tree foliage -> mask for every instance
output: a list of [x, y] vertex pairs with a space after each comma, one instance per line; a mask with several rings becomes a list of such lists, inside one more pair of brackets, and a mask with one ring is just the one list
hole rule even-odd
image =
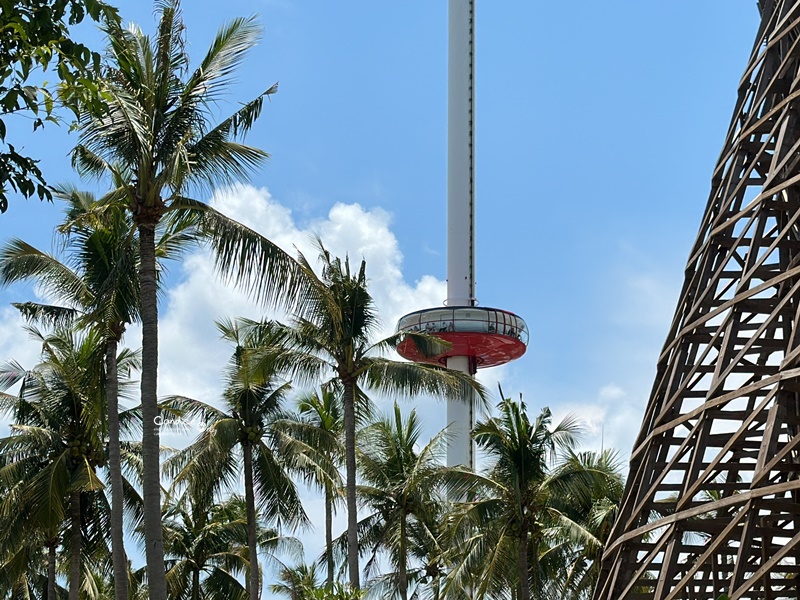
[[[101, 96], [97, 78], [100, 70], [100, 55], [70, 38], [70, 27], [81, 23], [87, 16], [96, 22], [117, 22], [117, 10], [100, 0], [0, 0], [0, 212], [6, 212], [8, 205], [7, 191], [9, 187], [26, 197], [36, 195], [41, 199], [51, 199], [51, 194], [35, 159], [20, 153], [15, 146], [6, 139], [6, 117], [18, 113], [23, 113], [32, 119], [34, 132], [47, 121], [57, 122], [55, 111], [57, 99], [69, 107], [76, 107], [78, 101], [97, 110], [102, 110]], [[40, 69], [44, 71], [54, 70], [60, 82], [56, 89], [43, 83], [32, 83], [32, 74]]]
[[269, 157], [264, 151], [241, 143], [259, 116], [265, 98], [277, 90], [273, 85], [218, 123], [210, 119], [250, 48], [256, 43], [262, 30], [254, 18], [234, 20], [222, 27], [196, 69], [191, 69], [179, 0], [157, 2], [158, 23], [156, 36], [148, 36], [138, 27], [109, 26], [104, 93], [108, 94], [107, 109], [101, 113], [86, 105], [81, 112], [80, 143], [73, 152], [73, 162], [82, 176], [109, 177], [115, 188], [109, 201], [128, 207], [139, 235], [139, 281], [142, 340], [141, 404], [143, 422], [143, 487], [148, 588], [152, 600], [166, 600], [167, 592], [163, 569], [163, 534], [159, 517], [161, 504], [159, 430], [153, 425], [158, 416], [157, 395], [158, 361], [158, 310], [155, 230], [168, 214], [202, 213], [203, 228], [215, 250], [218, 270], [263, 296], [289, 298], [297, 267], [291, 257], [266, 239], [201, 202], [185, 196], [190, 191], [243, 180]]
[[478, 447], [488, 455], [490, 466], [482, 475], [462, 469], [459, 493], [470, 498], [454, 510], [452, 536], [448, 545], [456, 560], [444, 590], [472, 588], [476, 598], [500, 599], [513, 590], [517, 600], [562, 598], [579, 599], [591, 587], [593, 550], [583, 552], [588, 539], [594, 544], [604, 528], [602, 519], [597, 528], [588, 526], [590, 520], [598, 517], [592, 511], [621, 490], [621, 479], [616, 462], [611, 455], [575, 454], [574, 449], [581, 431], [580, 422], [570, 415], [553, 427], [550, 409], [544, 407], [536, 420], [530, 420], [524, 403], [505, 399], [498, 404], [498, 416], [479, 422], [472, 433]]

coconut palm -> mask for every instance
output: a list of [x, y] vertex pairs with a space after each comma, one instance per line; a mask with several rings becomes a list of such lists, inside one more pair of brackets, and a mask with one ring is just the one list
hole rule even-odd
[[[165, 549], [167, 557], [167, 580], [170, 597], [176, 600], [222, 599], [245, 600], [249, 597], [247, 591], [237, 578], [247, 572], [251, 564], [248, 554], [248, 528], [246, 502], [241, 496], [232, 496], [221, 502], [214, 503], [208, 498], [194, 497], [188, 492], [176, 500], [168, 502], [165, 512]], [[287, 551], [296, 557], [301, 544], [296, 540], [282, 537], [258, 521], [256, 528], [259, 545], [274, 562], [278, 560], [273, 556], [276, 551]]]
[[345, 585], [340, 582], [336, 582], [331, 586], [328, 585], [311, 587], [304, 582], [297, 582], [297, 586], [290, 583], [285, 588], [282, 583], [271, 587], [273, 591], [293, 600], [362, 600], [365, 596], [363, 591], [359, 590], [354, 590]]
[[326, 585], [332, 586], [334, 581], [334, 559], [332, 550], [333, 542], [332, 526], [335, 507], [342, 484], [341, 476], [339, 470], [344, 460], [344, 447], [343, 442], [344, 426], [341, 396], [329, 387], [323, 387], [320, 391], [301, 396], [296, 403], [296, 414], [286, 421], [285, 428], [290, 435], [304, 445], [304, 450], [312, 459], [303, 474], [308, 482], [321, 488], [324, 494], [325, 510], [325, 540]]
[[[318, 239], [319, 257], [322, 264], [321, 275], [317, 275], [308, 260], [301, 254], [298, 259], [309, 285], [303, 300], [303, 310], [298, 312], [282, 343], [306, 355], [302, 360], [293, 355], [291, 365], [293, 378], [312, 381], [324, 378], [326, 383], [342, 395], [344, 415], [346, 482], [346, 497], [348, 518], [347, 541], [347, 560], [351, 589], [358, 590], [360, 586], [356, 484], [356, 430], [358, 420], [369, 407], [368, 391], [412, 397], [420, 394], [464, 399], [471, 398], [476, 391], [483, 396], [483, 388], [470, 377], [430, 365], [396, 361], [385, 357], [382, 353], [396, 347], [403, 337], [395, 335], [379, 340], [373, 339], [378, 323], [373, 300], [367, 288], [366, 265], [363, 259], [357, 272], [351, 272], [348, 259], [333, 258]], [[412, 333], [412, 338], [426, 353], [442, 346], [432, 338]], [[275, 353], [267, 348], [264, 354], [269, 357]]]
[[562, 468], [578, 474], [583, 470], [592, 477], [593, 485], [588, 493], [571, 495], [561, 499], [563, 504], [554, 506], [561, 516], [552, 531], [553, 537], [551, 545], [567, 555], [568, 568], [563, 571], [558, 579], [561, 591], [561, 597], [567, 600], [588, 600], [592, 596], [599, 573], [602, 553], [608, 539], [620, 505], [624, 486], [620, 463], [617, 454], [614, 450], [607, 449], [602, 452], [583, 452], [567, 455]]
[[224, 338], [234, 345], [234, 352], [226, 370], [224, 396], [227, 412], [204, 404], [205, 429], [195, 442], [167, 462], [165, 468], [175, 476], [174, 486], [187, 485], [193, 493], [208, 497], [239, 482], [240, 466], [243, 462], [247, 521], [247, 544], [249, 555], [248, 591], [251, 600], [258, 600], [260, 588], [257, 547], [258, 543], [257, 526], [259, 518], [293, 528], [307, 524], [308, 520], [295, 485], [288, 472], [308, 465], [293, 440], [282, 431], [281, 424], [287, 415], [281, 407], [290, 386], [279, 379], [280, 360], [266, 361], [262, 353], [257, 364], [248, 354], [253, 348], [267, 346], [279, 348], [278, 337], [282, 332], [265, 328], [240, 327], [239, 323], [227, 321], [217, 324]]
[[[419, 448], [422, 431], [416, 411], [412, 410], [407, 419], [403, 419], [399, 406], [395, 403], [393, 414], [379, 419], [359, 432], [360, 450], [358, 458], [362, 483], [357, 489], [363, 504], [371, 513], [361, 521], [359, 527], [362, 532], [361, 544], [372, 555], [365, 569], [368, 575], [377, 571], [380, 550], [385, 553], [396, 570], [390, 586], [402, 600], [408, 600], [412, 531], [431, 522], [435, 508], [443, 500], [437, 493], [438, 485], [446, 475], [443, 459], [445, 448], [444, 431], [423, 447]], [[391, 597], [392, 593], [385, 593], [382, 597]]]
[[284, 567], [279, 571], [277, 583], [270, 584], [269, 589], [271, 593], [276, 594], [289, 600], [312, 600], [314, 591], [322, 587], [319, 581], [316, 564], [312, 563], [311, 565], [301, 564], [291, 567]]
[[444, 559], [446, 552], [444, 547], [447, 520], [450, 503], [446, 497], [440, 497], [427, 507], [428, 510], [414, 521], [409, 529], [408, 543], [409, 551], [419, 566], [413, 575], [417, 586], [413, 597], [419, 600], [440, 600], [442, 596], [442, 583], [445, 573], [445, 566]]
[[167, 600], [160, 508], [159, 434], [157, 425], [158, 314], [155, 239], [157, 226], [167, 213], [192, 211], [202, 214], [202, 231], [209, 236], [221, 271], [240, 281], [261, 298], [280, 289], [283, 300], [292, 300], [297, 283], [295, 262], [268, 240], [187, 195], [193, 190], [206, 190], [218, 183], [229, 183], [245, 178], [269, 156], [265, 152], [237, 141], [255, 124], [265, 98], [276, 91], [275, 85], [217, 124], [210, 123], [210, 116], [247, 52], [257, 40], [261, 31], [253, 19], [237, 19], [222, 28], [196, 69], [189, 70], [185, 33], [178, 0], [157, 1], [159, 21], [156, 35], [152, 39], [136, 27], [125, 30], [110, 24], [106, 30], [109, 41], [105, 90], [108, 110], [82, 115], [80, 142], [73, 154], [73, 161], [80, 173], [109, 177], [114, 188], [107, 201], [120, 203], [130, 211], [139, 236], [143, 371], [141, 377], [143, 437], [145, 524], [147, 576], [151, 600]]
[[[116, 600], [127, 600], [128, 586], [128, 564], [123, 542], [123, 487], [120, 460], [120, 448], [117, 361], [118, 347], [127, 326], [138, 318], [139, 294], [137, 270], [139, 253], [131, 216], [120, 207], [113, 207], [98, 214], [96, 209], [104, 204], [91, 194], [71, 188], [56, 190], [56, 195], [66, 202], [66, 221], [58, 230], [63, 234], [65, 255], [63, 262], [58, 257], [41, 251], [18, 239], [11, 240], [0, 251], [0, 286], [23, 280], [33, 280], [60, 305], [46, 305], [31, 302], [16, 305], [27, 317], [57, 323], [71, 320], [96, 328], [105, 339], [105, 391], [108, 410], [109, 458], [108, 464], [111, 493], [111, 532]], [[191, 241], [184, 222], [168, 223], [157, 244], [156, 253], [161, 258], [175, 258], [178, 249]]]
[[461, 549], [444, 588], [445, 594], [472, 586], [476, 598], [504, 598], [512, 588], [517, 600], [530, 600], [531, 596], [538, 598], [559, 598], [556, 584], [567, 565], [569, 554], [559, 545], [554, 552], [550, 542], [554, 529], [573, 522], [565, 519], [565, 508], [573, 497], [590, 497], [594, 488], [606, 475], [584, 468], [568, 458], [582, 428], [572, 416], [551, 428], [551, 412], [545, 407], [533, 423], [529, 420], [524, 403], [505, 399], [498, 405], [499, 415], [478, 423], [472, 433], [477, 445], [488, 454], [491, 464], [484, 475], [461, 470], [461, 494], [471, 488], [475, 497], [456, 508], [452, 528], [457, 534], [450, 547]]
[[[32, 527], [28, 508], [24, 502], [23, 493], [25, 489], [25, 481], [19, 481], [9, 486], [0, 485], [0, 493], [5, 500], [0, 505], [0, 598], [39, 598], [48, 600], [68, 595], [66, 591], [56, 582], [57, 551], [60, 541], [60, 525], [48, 531], [39, 527]], [[4, 470], [7, 461], [0, 455], [0, 471]], [[13, 505], [17, 510], [8, 510]]]
[[[2, 499], [0, 519], [17, 513], [21, 525], [33, 536], [40, 535], [49, 548], [49, 590], [54, 591], [54, 547], [60, 533], [66, 537], [69, 557], [68, 578], [70, 599], [77, 600], [81, 584], [82, 556], [87, 550], [93, 554], [104, 539], [103, 532], [91, 524], [93, 519], [107, 519], [108, 511], [97, 470], [105, 464], [106, 429], [103, 364], [104, 348], [102, 336], [92, 329], [78, 334], [64, 327], [46, 335], [29, 328], [36, 339], [42, 343], [42, 360], [34, 369], [27, 371], [12, 363], [0, 368], [0, 388], [5, 389], [16, 384], [22, 385], [17, 396], [3, 394], [0, 398], [0, 410], [13, 417], [12, 434], [0, 440], [0, 453], [3, 457], [0, 482], [14, 493]], [[138, 355], [126, 352], [119, 359], [125, 372], [138, 365]], [[61, 532], [64, 521], [68, 527]]]

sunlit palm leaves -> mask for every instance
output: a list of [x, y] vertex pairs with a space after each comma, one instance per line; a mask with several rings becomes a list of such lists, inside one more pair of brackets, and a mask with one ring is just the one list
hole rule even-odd
[[[33, 551], [32, 542], [48, 548], [49, 587], [53, 586], [55, 549], [61, 545], [69, 556], [70, 597], [76, 598], [81, 585], [81, 573], [89, 564], [101, 569], [108, 565], [108, 553], [105, 540], [109, 509], [98, 472], [107, 462], [106, 446], [107, 440], [104, 387], [104, 343], [96, 330], [80, 333], [64, 328], [46, 335], [30, 327], [31, 332], [42, 345], [42, 360], [35, 368], [24, 372], [16, 363], [0, 367], [0, 378], [4, 389], [19, 383], [20, 389], [16, 395], [0, 394], [0, 412], [12, 418], [11, 435], [0, 440], [0, 488], [5, 492], [0, 503], [0, 520], [8, 527], [0, 544], [5, 553], [15, 546]], [[127, 354], [121, 359], [120, 366], [124, 373], [138, 364], [136, 355]], [[4, 569], [13, 566], [4, 558]]]
[[302, 301], [302, 309], [295, 316], [292, 328], [286, 330], [287, 339], [284, 343], [306, 355], [306, 359], [292, 358], [291, 376], [302, 383], [324, 381], [342, 394], [344, 413], [346, 488], [348, 523], [347, 539], [349, 580], [352, 588], [358, 589], [360, 584], [356, 487], [356, 456], [355, 435], [358, 419], [365, 419], [369, 413], [368, 391], [407, 396], [423, 394], [468, 400], [476, 393], [483, 394], [481, 386], [462, 374], [428, 365], [394, 361], [380, 355], [382, 351], [400, 342], [397, 336], [377, 341], [373, 339], [378, 323], [375, 306], [367, 288], [366, 263], [362, 261], [357, 271], [351, 271], [349, 260], [333, 257], [317, 239], [322, 270], [318, 277], [307, 259], [300, 254], [299, 261], [310, 284]]
[[596, 490], [611, 488], [618, 484], [619, 475], [587, 465], [572, 453], [580, 431], [579, 423], [571, 416], [552, 428], [550, 410], [545, 408], [533, 423], [529, 420], [524, 403], [505, 399], [498, 405], [499, 415], [479, 423], [474, 430], [474, 437], [479, 447], [487, 453], [491, 463], [485, 475], [462, 472], [459, 490], [474, 496], [455, 510], [452, 527], [455, 537], [451, 538], [450, 549], [456, 561], [447, 579], [446, 590], [472, 588], [477, 598], [505, 598], [513, 590], [517, 600], [563, 598], [563, 591], [559, 583], [575, 557], [570, 545], [557, 542], [574, 533], [578, 523], [586, 523]]
[[[420, 552], [413, 549], [412, 538], [425, 544], [426, 531], [431, 529], [444, 499], [438, 486], [447, 475], [442, 459], [445, 451], [444, 434], [439, 434], [421, 448], [421, 424], [414, 410], [404, 420], [396, 403], [393, 413], [366, 427], [359, 435], [361, 449], [358, 460], [363, 483], [357, 488], [362, 502], [371, 513], [360, 523], [362, 548], [372, 556], [366, 566], [367, 575], [377, 575], [380, 554], [388, 558], [395, 571], [388, 580], [383, 597], [393, 597], [391, 590], [397, 590], [397, 595], [403, 600], [409, 598], [409, 573], [411, 569], [411, 556]], [[414, 568], [415, 579], [419, 579], [421, 572]]]
[[[240, 482], [240, 465], [244, 465], [244, 481], [249, 531], [250, 564], [257, 565], [256, 523], [259, 517], [274, 524], [293, 528], [307, 523], [307, 517], [288, 471], [306, 467], [306, 461], [293, 439], [281, 431], [280, 423], [286, 416], [281, 407], [290, 385], [280, 379], [280, 367], [283, 363], [279, 349], [273, 361], [266, 360], [261, 352], [258, 362], [251, 357], [252, 352], [264, 339], [265, 335], [274, 340], [264, 328], [239, 329], [237, 323], [223, 322], [218, 324], [224, 338], [235, 347], [225, 372], [225, 387], [223, 395], [227, 411], [205, 406], [206, 429], [195, 442], [167, 463], [167, 469], [175, 475], [175, 485], [188, 487], [192, 494], [209, 499], [223, 489], [231, 489]], [[254, 567], [248, 574], [250, 598], [257, 599], [260, 588], [258, 569]]]

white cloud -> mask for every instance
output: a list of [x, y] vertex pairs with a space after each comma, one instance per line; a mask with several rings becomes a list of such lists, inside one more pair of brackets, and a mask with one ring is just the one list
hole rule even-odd
[[[289, 210], [273, 200], [267, 189], [238, 186], [216, 194], [212, 201], [216, 208], [266, 236], [293, 256], [299, 250], [314, 264], [317, 252], [312, 237], [318, 234], [333, 255], [349, 257], [355, 269], [363, 257], [366, 261], [369, 283], [382, 323], [381, 336], [392, 332], [397, 319], [405, 313], [421, 308], [440, 305], [446, 294], [445, 283], [431, 276], [425, 276], [413, 285], [404, 281], [401, 270], [402, 256], [396, 238], [390, 229], [390, 214], [381, 209], [366, 210], [357, 204], [347, 205], [339, 203], [333, 206], [326, 217], [303, 225], [296, 222]], [[181, 281], [167, 292], [159, 324], [160, 344], [159, 394], [187, 394], [203, 400], [211, 400], [219, 395], [219, 376], [230, 351], [220, 339], [213, 320], [243, 316], [260, 318], [264, 312], [241, 291], [219, 281], [215, 275], [210, 254], [202, 249], [186, 257], [181, 266]], [[129, 343], [138, 338], [131, 334]]]
[[28, 334], [24, 329], [26, 322], [15, 308], [5, 307], [0, 310], [0, 355], [4, 361], [12, 359], [26, 367], [31, 367], [39, 360], [39, 346], [30, 340]]
[[[672, 313], [671, 288], [653, 276], [627, 276], [619, 296], [623, 301], [608, 308], [607, 319], [616, 323], [613, 338], [606, 340], [604, 381], [580, 381], [582, 389], [595, 390], [581, 398], [565, 395], [581, 393], [537, 387], [537, 374], [523, 361], [480, 372], [478, 376], [497, 401], [497, 383], [501, 381], [505, 394], [516, 398], [521, 391], [533, 416], [544, 398], [554, 411], [554, 423], [571, 411], [587, 422], [586, 448], [615, 447], [626, 457], [640, 424], [656, 360], [656, 353]], [[392, 229], [391, 214], [381, 209], [367, 209], [357, 204], [335, 204], [324, 217], [301, 223], [289, 209], [274, 200], [267, 189], [238, 186], [215, 194], [213, 206], [270, 238], [293, 256], [299, 248], [313, 263], [317, 252], [313, 244], [313, 235], [319, 235], [332, 254], [342, 257], [348, 255], [355, 269], [362, 258], [366, 259], [368, 282], [383, 324], [381, 335], [390, 333], [399, 317], [414, 310], [441, 305], [446, 295], [446, 283], [428, 274], [411, 284], [404, 279], [402, 269], [403, 255]], [[181, 394], [216, 403], [221, 393], [221, 374], [232, 350], [221, 340], [213, 320], [243, 316], [262, 318], [264, 312], [246, 294], [217, 280], [209, 251], [200, 249], [186, 256], [179, 265], [171, 265], [173, 284], [164, 292], [159, 324], [159, 395]], [[39, 348], [27, 340], [15, 310], [0, 309], [0, 359], [14, 357], [24, 364], [35, 364]], [[414, 403], [428, 436], [445, 427], [445, 403], [419, 398]], [[309, 557], [314, 557], [321, 547], [322, 527], [320, 504], [315, 494], [306, 494], [317, 529], [303, 535]], [[164, 441], [176, 447], [188, 443], [192, 434], [165, 433]], [[126, 344], [135, 348], [140, 343], [141, 329], [133, 325], [126, 336]], [[383, 410], [388, 410], [390, 398], [380, 403]], [[407, 413], [413, 405], [405, 401], [402, 409]], [[344, 526], [339, 515], [336, 533]]]
[[[11, 307], [0, 308], [0, 363], [6, 363], [12, 360], [26, 368], [32, 368], [39, 360], [39, 346], [30, 340], [28, 335], [24, 328], [26, 324], [19, 314], [17, 310]], [[0, 415], [0, 437], [8, 435], [8, 426], [11, 422], [8, 416]], [[19, 386], [15, 386], [8, 390], [2, 390], [10, 393], [15, 393]]]
[[616, 400], [625, 396], [624, 390], [614, 383], [610, 383], [610, 384], [603, 386], [600, 390], [598, 394], [600, 401], [612, 400]]

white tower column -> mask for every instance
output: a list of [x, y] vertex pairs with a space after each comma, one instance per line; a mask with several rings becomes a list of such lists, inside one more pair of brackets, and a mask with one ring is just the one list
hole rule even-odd
[[[474, 261], [474, 18], [474, 0], [449, 0], [448, 97], [448, 174], [447, 301], [447, 306], [473, 306], [475, 302]], [[450, 427], [447, 455], [447, 466], [463, 465], [474, 468], [473, 444], [469, 434], [474, 424], [474, 408], [471, 400], [467, 402], [449, 401], [447, 405], [447, 421]], [[469, 357], [452, 357], [447, 359], [447, 368], [473, 375]]]
[[[447, 466], [451, 467], [458, 466], [465, 466], [474, 469], [475, 465], [474, 450], [474, 444], [471, 438], [470, 433], [474, 425], [474, 403], [471, 399], [464, 401], [448, 400], [447, 405], [448, 441], [447, 450]], [[449, 357], [447, 361], [447, 368], [471, 375], [470, 362], [470, 357]]]

